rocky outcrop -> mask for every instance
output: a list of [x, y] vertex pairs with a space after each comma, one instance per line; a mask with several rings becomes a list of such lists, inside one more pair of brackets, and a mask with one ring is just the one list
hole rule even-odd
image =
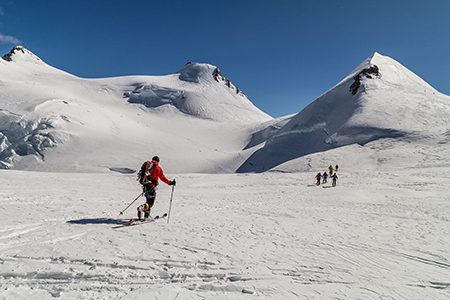
[[361, 86], [361, 78], [365, 76], [366, 78], [373, 79], [372, 75], [378, 77], [380, 76], [379, 70], [378, 66], [374, 65], [372, 67], [364, 69], [353, 78], [354, 79], [354, 83], [350, 86], [350, 90], [352, 94], [352, 95], [356, 95], [360, 86]]
[[226, 86], [230, 89], [235, 90], [236, 94], [247, 98], [248, 100], [248, 96], [246, 96], [239, 88], [232, 84], [230, 80], [227, 78], [222, 76], [221, 71], [220, 72], [219, 68], [215, 68], [213, 75], [214, 80], [220, 83], [220, 82], [224, 82]]

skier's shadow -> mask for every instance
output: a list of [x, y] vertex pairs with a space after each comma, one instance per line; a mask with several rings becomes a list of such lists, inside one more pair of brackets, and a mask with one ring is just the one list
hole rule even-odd
[[317, 183], [312, 183], [314, 184], [309, 184], [306, 186], [311, 187], [319, 187], [323, 184], [321, 184], [318, 185]]
[[117, 224], [118, 222], [118, 220], [117, 219], [107, 218], [93, 218], [91, 219], [85, 219], [73, 220], [67, 221], [67, 223], [74, 224], [84, 225], [91, 224]]

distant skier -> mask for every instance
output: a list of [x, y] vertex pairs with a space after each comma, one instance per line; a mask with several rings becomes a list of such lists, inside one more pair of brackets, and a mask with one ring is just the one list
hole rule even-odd
[[160, 179], [165, 183], [169, 185], [176, 185], [176, 180], [169, 181], [165, 176], [163, 171], [159, 165], [160, 160], [158, 156], [154, 156], [151, 162], [145, 162], [142, 166], [140, 171], [138, 175], [138, 180], [142, 186], [144, 194], [147, 202], [141, 205], [137, 209], [138, 219], [141, 219], [143, 212], [144, 214], [144, 219], [149, 219], [151, 209], [154, 204], [156, 197], [156, 193], [158, 184]]
[[335, 173], [331, 176], [332, 180], [332, 186], [335, 187], [337, 182], [338, 177], [336, 173]]
[[328, 169], [329, 169], [329, 175], [332, 176], [333, 174], [334, 169], [332, 165], [330, 165]]
[[316, 181], [316, 185], [320, 185], [320, 183], [322, 176], [320, 172], [316, 175], [317, 183]]
[[328, 175], [326, 171], [323, 173], [323, 184], [327, 183], [327, 181]]
[[337, 172], [339, 167], [336, 163], [335, 170], [335, 172]]

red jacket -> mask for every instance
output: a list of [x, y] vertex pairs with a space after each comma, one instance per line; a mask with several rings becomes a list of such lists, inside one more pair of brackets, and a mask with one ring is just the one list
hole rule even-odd
[[[152, 172], [150, 178], [152, 180], [156, 180], [156, 182], [158, 182], [160, 178], [164, 183], [169, 184], [170, 182], [165, 176], [163, 171], [162, 169], [155, 160], [152, 161], [153, 165]], [[155, 184], [151, 184], [151, 185], [155, 186]]]

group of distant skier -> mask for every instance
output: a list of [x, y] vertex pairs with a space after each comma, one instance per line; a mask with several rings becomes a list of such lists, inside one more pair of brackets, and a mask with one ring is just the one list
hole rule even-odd
[[319, 172], [315, 177], [316, 177], [316, 185], [320, 185], [322, 180], [322, 184], [328, 183], [327, 182], [328, 177], [332, 178], [332, 185], [333, 187], [336, 186], [337, 180], [338, 179], [337, 172], [339, 168], [337, 164], [333, 169], [333, 166], [331, 164], [328, 168], [328, 174], [326, 170], [323, 174]]

